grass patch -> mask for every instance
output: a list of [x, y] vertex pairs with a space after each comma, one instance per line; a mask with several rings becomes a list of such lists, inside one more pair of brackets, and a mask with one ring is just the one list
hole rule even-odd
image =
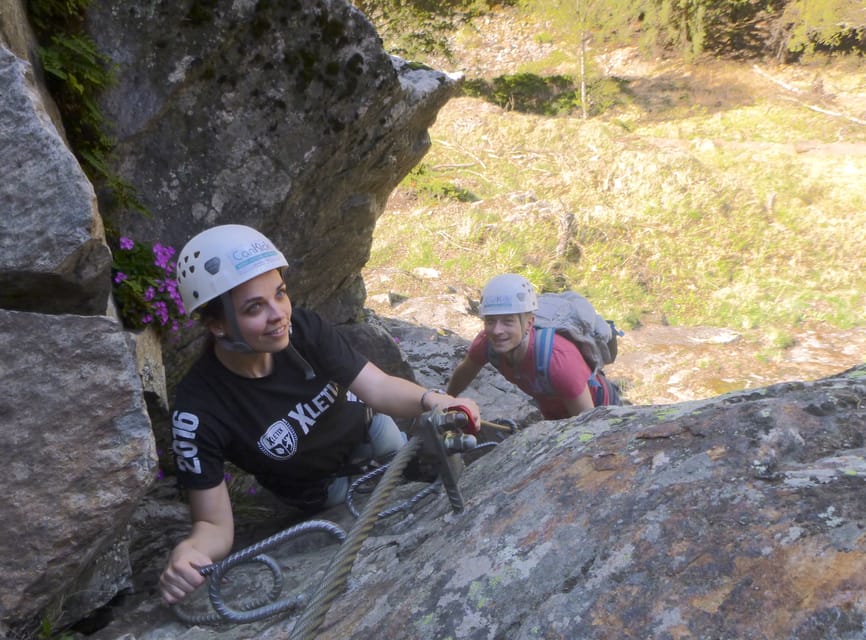
[[451, 182], [440, 173], [432, 170], [430, 166], [423, 162], [414, 168], [404, 180], [404, 185], [417, 194], [432, 202], [447, 200], [453, 200], [459, 202], [474, 202], [480, 199], [471, 192]]
[[[498, 76], [490, 80], [479, 78], [467, 80], [462, 87], [462, 95], [482, 99], [506, 110], [549, 116], [570, 115], [580, 111], [582, 101], [579, 82], [571, 76], [562, 74], [542, 75], [525, 71], [515, 74]], [[587, 82], [586, 91], [587, 112], [589, 116], [600, 115], [628, 102], [622, 81], [610, 78], [595, 78]]]
[[[820, 101], [854, 97], [849, 113], [860, 114], [866, 79], [863, 63], [820, 67], [824, 93], [812, 94], [816, 69], [780, 68], [771, 71], [800, 89], [792, 93], [749, 65], [706, 59], [691, 65], [678, 61], [633, 60], [630, 70], [612, 63], [634, 55], [592, 57], [588, 71], [592, 118], [583, 121], [579, 113], [575, 43], [548, 27], [538, 29], [534, 42], [544, 44], [543, 58], [522, 60], [513, 73], [468, 80], [463, 95], [442, 108], [430, 133], [434, 143], [423, 164], [401, 184], [377, 227], [368, 269], [389, 269], [389, 289], [406, 296], [433, 294], [430, 286], [478, 292], [489, 278], [506, 270], [525, 274], [540, 290], [574, 289], [588, 296], [602, 314], [628, 329], [650, 320], [685, 326], [707, 325], [757, 330], [771, 350], [788, 350], [793, 330], [821, 323], [844, 329], [863, 326], [866, 303], [866, 191], [861, 187], [866, 168], [866, 126], [809, 107], [822, 104], [830, 111], [846, 112], [843, 106]], [[453, 43], [480, 43], [480, 33], [464, 22]], [[433, 267], [441, 273], [439, 281], [422, 281], [410, 275], [416, 267]]]
[[[866, 156], [797, 153], [794, 143], [826, 132], [796, 105], [754, 105], [719, 116], [708, 112], [681, 120], [633, 119], [627, 130], [614, 118], [583, 121], [576, 117], [545, 117], [483, 106], [478, 99], [462, 98], [447, 105], [431, 133], [435, 142], [425, 161], [423, 176], [428, 183], [448, 186], [437, 191], [447, 197], [427, 198], [417, 176], [408, 178], [398, 190], [405, 206], [385, 214], [377, 228], [369, 268], [386, 265], [408, 274], [417, 266], [438, 268], [445, 282], [480, 289], [489, 277], [504, 271], [522, 272], [541, 290], [575, 289], [587, 295], [603, 314], [627, 328], [652, 315], [675, 325], [708, 325], [777, 331], [774, 348], [786, 348], [784, 337], [791, 327], [823, 322], [843, 329], [862, 325], [866, 296], [862, 247], [866, 245], [866, 200], [854, 183], [866, 167]], [[392, 290], [418, 296], [430, 285], [408, 278], [391, 282]], [[755, 112], [777, 113], [756, 128]], [[847, 140], [866, 142], [866, 128], [860, 129]], [[473, 193], [475, 202], [458, 196]]]
[[463, 95], [482, 98], [502, 108], [528, 113], [547, 115], [555, 115], [571, 113], [580, 103], [573, 78], [564, 75], [544, 76], [525, 72], [516, 74], [495, 77], [490, 81], [483, 79], [467, 80], [463, 87]]

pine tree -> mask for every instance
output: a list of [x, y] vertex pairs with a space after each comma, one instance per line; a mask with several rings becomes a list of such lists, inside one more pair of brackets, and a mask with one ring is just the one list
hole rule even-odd
[[819, 46], [831, 49], [842, 49], [846, 39], [860, 43], [861, 50], [866, 44], [866, 8], [862, 0], [794, 0], [785, 9], [782, 16], [783, 21], [791, 26], [788, 37], [787, 46], [788, 51], [811, 53]]
[[718, 13], [725, 10], [727, 4], [737, 4], [724, 0], [652, 0], [643, 3], [646, 28], [645, 33], [654, 44], [659, 44], [665, 48], [669, 47], [692, 56], [702, 54], [707, 36], [707, 20], [708, 12]]
[[547, 16], [561, 28], [565, 28], [575, 34], [577, 38], [580, 98], [582, 116], [585, 120], [588, 116], [587, 86], [588, 82], [588, 49], [595, 39], [603, 39], [611, 36], [632, 20], [641, 4], [640, 0], [526, 0], [525, 4]]

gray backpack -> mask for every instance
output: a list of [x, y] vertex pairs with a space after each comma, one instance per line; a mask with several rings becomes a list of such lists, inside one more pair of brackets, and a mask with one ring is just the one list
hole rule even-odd
[[536, 369], [545, 379], [552, 348], [554, 332], [566, 337], [576, 345], [594, 375], [605, 365], [614, 362], [617, 354], [617, 337], [624, 334], [615, 327], [613, 321], [608, 321], [601, 317], [587, 299], [572, 290], [560, 293], [546, 293], [538, 296], [538, 308], [535, 312], [536, 342]]

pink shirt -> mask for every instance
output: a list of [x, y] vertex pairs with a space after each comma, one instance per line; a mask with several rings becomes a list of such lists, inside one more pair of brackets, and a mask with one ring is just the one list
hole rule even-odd
[[[528, 351], [517, 367], [510, 366], [505, 357], [500, 357], [498, 369], [503, 376], [533, 398], [537, 403], [544, 419], [561, 419], [570, 416], [563, 401], [577, 398], [586, 387], [591, 375], [591, 370], [574, 344], [560, 335], [555, 335], [548, 371], [549, 379], [556, 395], [547, 395], [542, 392], [543, 388], [535, 372], [535, 330], [533, 326], [528, 337]], [[486, 334], [482, 331], [475, 338], [469, 348], [468, 358], [481, 367], [489, 361]]]

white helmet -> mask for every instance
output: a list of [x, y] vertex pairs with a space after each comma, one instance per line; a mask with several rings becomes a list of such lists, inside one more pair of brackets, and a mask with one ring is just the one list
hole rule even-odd
[[187, 314], [245, 282], [274, 269], [281, 269], [288, 266], [286, 257], [262, 234], [249, 226], [230, 224], [213, 227], [200, 233], [189, 240], [180, 253], [177, 262], [177, 277], [179, 291]]
[[510, 273], [496, 276], [487, 283], [482, 292], [479, 311], [481, 316], [513, 314], [532, 312], [538, 308], [537, 296], [530, 282], [525, 278], [519, 275]]

